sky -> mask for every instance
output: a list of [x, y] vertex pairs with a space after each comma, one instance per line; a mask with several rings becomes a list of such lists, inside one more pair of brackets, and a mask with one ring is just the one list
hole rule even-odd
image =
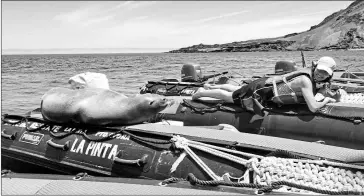
[[306, 31], [312, 26], [318, 24], [327, 16], [341, 9], [345, 9], [353, 1], [104, 1], [2, 1], [2, 47], [3, 53], [58, 51], [91, 51], [95, 50], [109, 52], [117, 51], [130, 52], [162, 52], [198, 44], [218, 44], [262, 38], [276, 37], [296, 32]]

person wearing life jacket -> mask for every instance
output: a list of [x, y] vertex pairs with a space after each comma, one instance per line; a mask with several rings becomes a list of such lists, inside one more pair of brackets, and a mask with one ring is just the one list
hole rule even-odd
[[[247, 85], [241, 86], [235, 86], [226, 84], [213, 86], [208, 84], [198, 90], [192, 97], [193, 101], [202, 97], [210, 97], [220, 99], [230, 103], [238, 104], [250, 111], [259, 113], [267, 102], [271, 101], [279, 105], [296, 104], [307, 104], [310, 111], [315, 112], [322, 107], [331, 102], [336, 102], [340, 97], [341, 90], [336, 93], [324, 93], [328, 90], [321, 88], [331, 81], [336, 63], [332, 57], [322, 57], [316, 62], [312, 62], [312, 68], [295, 71], [278, 76], [268, 77], [264, 77], [253, 81]], [[322, 101], [317, 101], [314, 96], [319, 92], [325, 96]]]

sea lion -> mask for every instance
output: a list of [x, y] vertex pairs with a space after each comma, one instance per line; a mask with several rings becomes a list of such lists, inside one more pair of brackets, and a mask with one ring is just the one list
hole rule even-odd
[[43, 95], [41, 105], [41, 112], [44, 119], [47, 120], [59, 123], [78, 123], [96, 125], [127, 125], [141, 123], [148, 120], [172, 103], [163, 96], [157, 95], [145, 94], [130, 98], [126, 97], [122, 94], [106, 89], [97, 88], [71, 89], [59, 87], [50, 90]]

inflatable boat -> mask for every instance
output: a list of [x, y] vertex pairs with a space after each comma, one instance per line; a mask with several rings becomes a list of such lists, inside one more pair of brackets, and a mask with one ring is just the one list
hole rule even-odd
[[[130, 126], [116, 127], [96, 126], [76, 124], [62, 124], [44, 120], [38, 108], [24, 115], [3, 115], [1, 128], [2, 170], [2, 178], [12, 177], [12, 172], [44, 173], [70, 175], [74, 177], [51, 176], [47, 177], [24, 176], [17, 182], [27, 187], [31, 187], [24, 178], [31, 178], [33, 182], [44, 182], [44, 188], [35, 192], [52, 191], [48, 180], [58, 178], [53, 187], [58, 189], [66, 184], [70, 194], [78, 193], [81, 188], [91, 190], [96, 186], [114, 187], [117, 182], [119, 186], [128, 187], [129, 182], [136, 189], [151, 185], [165, 188], [177, 188], [169, 191], [186, 190], [202, 190], [247, 194], [290, 194], [294, 193], [345, 194], [364, 194], [363, 108], [357, 95], [360, 91], [360, 79], [350, 80], [349, 84], [344, 80], [338, 86], [349, 86], [353, 97], [335, 105], [329, 105], [316, 114], [309, 113], [304, 104], [293, 108], [268, 106], [265, 110], [269, 113], [263, 117], [243, 110], [238, 107], [213, 100], [209, 102], [197, 102], [190, 99], [192, 93], [215, 75], [201, 78], [197, 81], [190, 81], [189, 75], [184, 75], [184, 81], [169, 80], [150, 82], [142, 89], [140, 93], [155, 93], [167, 95], [175, 100], [174, 104], [158, 114], [147, 122]], [[240, 132], [228, 131], [218, 124], [229, 124], [235, 126]], [[15, 184], [7, 179], [9, 184]], [[81, 183], [73, 181], [86, 181]]]
[[[193, 64], [187, 64], [182, 67], [182, 80], [170, 79], [158, 81], [149, 81], [141, 89], [140, 93], [152, 93], [164, 95], [174, 99], [175, 103], [172, 107], [168, 108], [157, 115], [153, 122], [165, 120], [184, 126], [215, 126], [221, 124], [227, 124], [232, 125], [241, 132], [272, 136], [314, 142], [319, 142], [331, 145], [339, 146], [356, 149], [364, 149], [364, 79], [359, 78], [364, 76], [364, 72], [355, 72], [355, 74], [351, 74], [342, 70], [336, 71], [331, 87], [333, 90], [342, 89], [347, 91], [348, 95], [342, 96], [340, 102], [328, 104], [315, 113], [310, 112], [306, 104], [289, 105], [279, 107], [275, 104], [270, 104], [262, 110], [266, 111], [266, 115], [262, 116], [245, 110], [239, 106], [214, 99], [191, 100], [191, 95], [195, 93], [210, 77], [216, 77], [227, 73], [217, 74], [210, 76], [202, 77], [199, 65]], [[277, 63], [275, 68], [276, 72], [273, 74], [267, 74], [268, 77], [278, 75], [292, 71], [293, 64], [283, 61]], [[223, 76], [215, 79], [215, 83], [222, 84], [229, 82], [229, 77]], [[243, 79], [240, 85], [260, 77], [256, 76], [250, 79]], [[352, 78], [347, 76], [354, 76], [358, 78]], [[280, 73], [276, 70], [283, 70]]]
[[[124, 127], [100, 127], [75, 124], [58, 124], [43, 120], [38, 111], [34, 111], [22, 116], [16, 115], [4, 115], [2, 119], [2, 136], [1, 140], [2, 156], [2, 168], [16, 171], [16, 166], [22, 169], [37, 168], [56, 174], [63, 174], [73, 175], [73, 181], [91, 180], [87, 176], [98, 176], [103, 178], [93, 178], [93, 183], [75, 183], [68, 177], [69, 190], [73, 190], [79, 193], [79, 189], [102, 183], [107, 187], [107, 182], [125, 183], [119, 185], [126, 188], [125, 182], [134, 183], [136, 188], [141, 185], [151, 185], [165, 187], [218, 191], [246, 194], [281, 193], [362, 194], [364, 193], [364, 151], [303, 141], [260, 135], [219, 130], [218, 127], [188, 127], [148, 123]], [[59, 180], [53, 184], [62, 187], [66, 181]], [[2, 171], [3, 180], [10, 172]], [[27, 187], [27, 180], [17, 181]], [[50, 192], [53, 187], [44, 187]], [[32, 182], [39, 182], [34, 176]], [[110, 187], [116, 186], [110, 183]]]

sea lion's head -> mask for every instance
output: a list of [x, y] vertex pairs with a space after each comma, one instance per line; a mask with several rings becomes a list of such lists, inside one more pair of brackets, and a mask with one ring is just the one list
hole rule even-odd
[[146, 118], [145, 120], [147, 120], [154, 116], [158, 113], [163, 110], [167, 107], [173, 104], [173, 100], [172, 99], [168, 99], [164, 96], [155, 94], [142, 94], [135, 97], [140, 100], [138, 105], [137, 107], [141, 115], [142, 116]]
[[166, 107], [171, 105], [172, 104], [172, 100], [170, 99], [168, 99], [164, 96], [156, 94], [145, 94], [142, 96], [146, 99], [145, 100], [144, 104], [147, 104], [150, 109], [155, 111], [157, 113], [165, 109]]

